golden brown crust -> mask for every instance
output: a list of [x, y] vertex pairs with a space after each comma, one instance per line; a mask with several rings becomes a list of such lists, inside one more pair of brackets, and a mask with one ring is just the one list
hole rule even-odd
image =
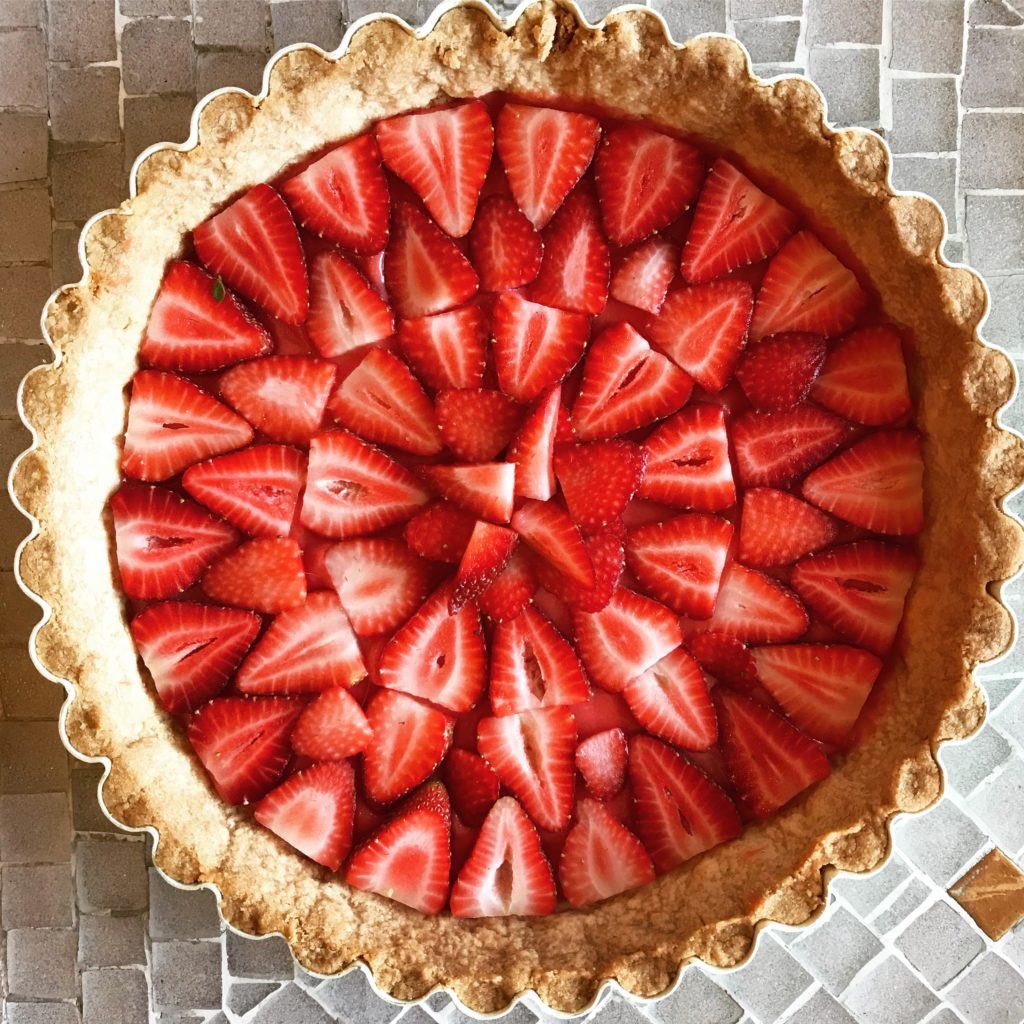
[[[747, 957], [759, 923], [806, 921], [822, 910], [827, 880], [836, 869], [868, 871], [887, 855], [892, 814], [928, 807], [942, 791], [935, 746], [976, 729], [984, 710], [971, 668], [1007, 648], [1012, 620], [998, 599], [998, 584], [1022, 563], [1022, 531], [1001, 510], [1001, 499], [1024, 478], [1023, 442], [996, 426], [995, 413], [1011, 396], [1015, 379], [1008, 359], [978, 342], [976, 327], [986, 308], [985, 289], [976, 274], [943, 263], [941, 213], [925, 198], [894, 195], [888, 183], [889, 152], [875, 134], [827, 128], [820, 95], [806, 79], [761, 82], [751, 75], [744, 50], [726, 38], [703, 37], [676, 48], [652, 13], [630, 9], [591, 29], [569, 7], [549, 0], [528, 9], [506, 30], [483, 7], [465, 6], [445, 14], [424, 39], [393, 20], [374, 21], [353, 33], [343, 54], [329, 59], [313, 48], [289, 51], [273, 65], [265, 98], [237, 92], [212, 98], [198, 113], [198, 146], [156, 151], [140, 163], [135, 196], [86, 230], [88, 277], [50, 302], [46, 321], [59, 361], [28, 376], [22, 409], [37, 441], [12, 475], [14, 491], [41, 526], [20, 556], [21, 579], [53, 609], [34, 641], [38, 662], [74, 688], [64, 719], [70, 744], [86, 755], [111, 759], [103, 796], [112, 816], [131, 827], [156, 826], [158, 865], [177, 881], [216, 885], [226, 920], [246, 932], [282, 931], [307, 969], [332, 974], [361, 959], [384, 992], [412, 999], [443, 983], [475, 1011], [497, 1011], [528, 988], [557, 1010], [579, 1011], [611, 977], [633, 994], [663, 993], [691, 957], [728, 967]], [[916, 350], [910, 374], [925, 443], [927, 528], [921, 538], [923, 564], [909, 601], [900, 649], [877, 686], [856, 747], [832, 776], [785, 812], [647, 886], [584, 912], [567, 910], [545, 918], [469, 921], [426, 917], [372, 894], [355, 891], [298, 855], [214, 794], [175, 722], [161, 711], [140, 673], [116, 580], [106, 502], [118, 482], [119, 440], [124, 430], [123, 388], [135, 369], [139, 341], [166, 262], [180, 252], [187, 232], [230, 198], [324, 144], [353, 135], [378, 118], [443, 100], [497, 91], [575, 98], [664, 123], [736, 154], [745, 165], [804, 205], [872, 282], [889, 317], [908, 328]]]

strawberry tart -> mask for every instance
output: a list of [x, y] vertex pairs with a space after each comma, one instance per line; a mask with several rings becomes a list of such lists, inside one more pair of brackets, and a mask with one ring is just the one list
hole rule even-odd
[[194, 145], [156, 151], [139, 165], [134, 196], [86, 232], [87, 278], [51, 303], [46, 321], [60, 360], [27, 380], [23, 406], [38, 440], [15, 473], [16, 494], [40, 527], [21, 555], [21, 576], [52, 612], [34, 640], [39, 662], [70, 685], [66, 732], [75, 748], [112, 766], [102, 796], [117, 821], [157, 830], [156, 862], [175, 880], [216, 885], [227, 921], [250, 932], [283, 932], [307, 968], [331, 974], [361, 959], [384, 991], [413, 999], [444, 983], [471, 1009], [495, 1011], [528, 988], [562, 1011], [584, 1008], [607, 978], [645, 996], [663, 992], [690, 957], [727, 967], [745, 957], [761, 921], [805, 922], [822, 907], [831, 872], [874, 868], [886, 854], [891, 815], [929, 805], [941, 791], [935, 744], [976, 728], [983, 705], [969, 671], [1006, 647], [1011, 627], [996, 586], [1020, 563], [1020, 533], [998, 504], [1022, 476], [1020, 443], [994, 424], [1013, 383], [1007, 360], [976, 339], [985, 293], [974, 274], [941, 261], [942, 219], [930, 202], [889, 191], [885, 146], [871, 133], [830, 131], [808, 82], [754, 80], [739, 47], [720, 37], [673, 47], [650, 12], [629, 11], [591, 29], [570, 8], [546, 2], [503, 28], [481, 7], [450, 10], [422, 37], [387, 19], [365, 24], [336, 58], [298, 48], [275, 61], [266, 96], [221, 95], [201, 107]]

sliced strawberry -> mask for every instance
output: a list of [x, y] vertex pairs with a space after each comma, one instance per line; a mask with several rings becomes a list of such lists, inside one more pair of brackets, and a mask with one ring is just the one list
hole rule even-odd
[[478, 602], [481, 610], [495, 622], [503, 622], [515, 618], [530, 604], [539, 584], [533, 568], [532, 559], [518, 547], [498, 577], [481, 594]]
[[907, 549], [876, 541], [859, 541], [810, 556], [797, 563], [790, 578], [793, 586], [810, 608], [844, 636], [881, 656], [891, 647], [903, 615], [904, 603], [918, 565], [917, 557]]
[[450, 611], [456, 612], [465, 604], [478, 598], [497, 578], [508, 562], [518, 542], [518, 535], [511, 529], [482, 521], [477, 521], [456, 573], [454, 586], [449, 605]]
[[471, 602], [454, 613], [448, 611], [452, 590], [446, 586], [436, 591], [395, 635], [382, 653], [378, 670], [382, 686], [428, 700], [457, 712], [466, 711], [476, 703], [486, 683], [487, 653], [481, 630], [478, 608]]
[[574, 783], [574, 755], [576, 744], [576, 729], [571, 711], [567, 707], [551, 706], [481, 720], [478, 727], [478, 750], [496, 772], [504, 785], [520, 800], [528, 814], [540, 828], [556, 831], [566, 826], [572, 812]]
[[410, 203], [398, 201], [393, 208], [391, 239], [384, 255], [383, 272], [388, 291], [397, 312], [402, 318], [415, 318], [445, 311], [465, 303], [475, 295], [478, 287], [477, 276], [471, 265], [451, 238], [441, 232], [435, 224]]
[[175, 601], [168, 601], [150, 605], [132, 620], [130, 629], [138, 651], [152, 677], [162, 706], [171, 713], [186, 713], [194, 710], [223, 689], [258, 633], [260, 626], [260, 617], [248, 611]]
[[715, 689], [715, 702], [719, 717], [722, 747], [730, 775], [738, 793], [755, 816], [762, 819], [768, 818], [800, 793], [831, 773], [831, 765], [820, 748], [781, 717], [767, 708], [722, 686]]
[[237, 301], [231, 293], [198, 266], [184, 261], [174, 261], [169, 266], [151, 311], [139, 353], [140, 361], [160, 369], [199, 373], [215, 370], [244, 359], [262, 355], [269, 351], [272, 343], [269, 334]]
[[705, 632], [695, 634], [687, 640], [687, 647], [704, 671], [719, 681], [744, 691], [749, 691], [757, 685], [757, 669], [751, 650], [743, 641], [726, 633]]
[[795, 227], [796, 219], [793, 213], [760, 190], [728, 161], [719, 158], [711, 167], [700, 195], [682, 258], [682, 274], [690, 283], [703, 283], [741, 266], [760, 261], [774, 252]]
[[474, 828], [479, 828], [490, 810], [498, 799], [500, 791], [500, 783], [497, 775], [487, 762], [477, 754], [469, 750], [453, 749], [446, 758], [443, 770], [444, 780], [450, 795], [455, 812], [462, 822]]
[[291, 755], [289, 736], [303, 705], [299, 700], [284, 698], [265, 698], [219, 697], [204, 705], [190, 720], [188, 726], [189, 742], [210, 775], [217, 793], [228, 804], [250, 803], [262, 797], [282, 776]]
[[459, 562], [472, 534], [476, 521], [472, 516], [454, 504], [439, 501], [427, 506], [411, 518], [405, 526], [404, 535], [406, 543], [411, 550], [425, 558], [437, 561], [453, 563]]
[[732, 431], [738, 477], [748, 487], [760, 486], [783, 487], [819, 464], [848, 439], [851, 429], [848, 424], [829, 413], [810, 405], [803, 404], [788, 410], [768, 413], [747, 412], [733, 420]]
[[770, 568], [790, 564], [804, 555], [829, 545], [836, 537], [837, 527], [832, 519], [812, 506], [787, 492], [766, 488], [752, 488], [743, 495], [738, 557], [745, 565], [756, 568]]
[[507, 459], [516, 464], [515, 492], [516, 496], [546, 501], [553, 495], [555, 486], [553, 458], [561, 399], [559, 388], [552, 388], [538, 403], [536, 407], [527, 417], [509, 447]]
[[678, 260], [678, 251], [671, 242], [656, 236], [645, 241], [626, 253], [611, 278], [610, 293], [614, 299], [653, 314], [659, 313], [664, 303], [669, 286], [675, 276]]
[[753, 305], [753, 296], [750, 286], [742, 280], [728, 279], [674, 290], [667, 297], [658, 316], [652, 320], [648, 334], [653, 345], [689, 374], [708, 392], [719, 392], [732, 378], [745, 343]]
[[783, 333], [774, 335], [747, 349], [736, 371], [737, 380], [754, 408], [764, 411], [790, 408], [806, 398], [824, 362], [826, 351], [825, 340], [817, 335], [802, 333]]
[[900, 333], [892, 325], [884, 324], [853, 331], [838, 342], [829, 354], [811, 393], [813, 400], [852, 421], [872, 425], [892, 424], [905, 416], [912, 406]]
[[659, 872], [667, 872], [692, 857], [739, 835], [742, 830], [741, 818], [728, 796], [698, 768], [664, 743], [641, 734], [630, 740], [629, 777], [635, 800], [635, 818], [637, 831]]
[[198, 505], [162, 488], [126, 483], [110, 499], [115, 533], [116, 552], [122, 587], [127, 596], [147, 600], [170, 597], [193, 584], [212, 561], [237, 543], [237, 535], [232, 527], [210, 515]]
[[384, 248], [388, 235], [389, 196], [386, 181], [380, 165], [380, 155], [373, 135], [365, 134], [332, 149], [301, 172], [283, 183], [281, 191], [303, 228], [361, 255], [375, 253]]
[[433, 389], [480, 387], [486, 363], [487, 325], [480, 307], [472, 305], [438, 314], [400, 322], [398, 328], [398, 345], [410, 366], [427, 386]]
[[519, 207], [538, 230], [544, 227], [589, 166], [598, 141], [600, 126], [597, 119], [584, 114], [507, 102], [497, 117], [495, 143], [513, 195]]
[[608, 440], [556, 450], [554, 457], [554, 468], [572, 518], [586, 533], [596, 530], [620, 516], [626, 505], [636, 492], [643, 479], [647, 455], [643, 447], [622, 440]]
[[677, 139], [638, 124], [629, 124], [614, 129], [604, 135], [595, 160], [595, 180], [604, 227], [610, 241], [621, 246], [630, 245], [671, 224], [695, 199], [703, 178], [703, 163], [699, 150]]
[[336, 357], [386, 338], [394, 332], [394, 319], [390, 308], [368, 281], [349, 261], [333, 250], [324, 250], [313, 259], [311, 269], [310, 308], [306, 328], [310, 339], [323, 357]]
[[247, 533], [258, 536], [278, 536], [288, 534], [292, 526], [299, 497], [306, 482], [306, 456], [295, 448], [262, 444], [190, 467], [184, 475], [182, 482], [185, 490], [197, 500]]
[[252, 429], [246, 421], [197, 386], [173, 374], [144, 370], [134, 375], [122, 457], [122, 470], [126, 477], [148, 481], [160, 481], [176, 475], [192, 463], [246, 445], [252, 438]]
[[451, 866], [451, 814], [447, 794], [440, 783], [431, 783], [418, 793], [354, 853], [344, 879], [352, 887], [375, 892], [426, 914], [438, 914], [448, 900]]
[[723, 574], [714, 613], [706, 623], [707, 631], [727, 634], [745, 642], [758, 643], [784, 642], [798, 638], [806, 631], [808, 624], [806, 611], [796, 597], [780, 584], [761, 573], [732, 562]]
[[736, 493], [729, 453], [729, 440], [722, 406], [698, 404], [683, 409], [651, 433], [644, 442], [648, 455], [645, 474], [637, 493], [639, 497], [665, 503], [675, 507], [707, 512], [717, 511], [730, 507], [735, 501]]
[[751, 338], [757, 339], [783, 331], [801, 331], [830, 336], [841, 333], [852, 326], [866, 301], [866, 296], [856, 278], [811, 232], [804, 230], [791, 237], [770, 261], [758, 295], [750, 325]]
[[347, 617], [358, 637], [391, 632], [403, 623], [423, 602], [431, 589], [432, 573], [430, 566], [407, 548], [400, 539], [373, 537], [343, 541], [331, 547], [325, 558], [325, 567]]
[[508, 523], [511, 517], [514, 499], [515, 466], [511, 463], [494, 462], [470, 465], [438, 465], [421, 467], [421, 472], [439, 493], [480, 518], [499, 523]]
[[612, 728], [591, 735], [580, 742], [575, 755], [576, 768], [580, 772], [589, 793], [598, 800], [609, 800], [618, 794], [624, 786], [628, 752], [625, 732], [619, 728]]
[[491, 326], [494, 339], [494, 360], [500, 386], [503, 391], [519, 402], [533, 401], [562, 380], [582, 356], [590, 333], [589, 318], [579, 313], [569, 312], [532, 302], [514, 293], [503, 293], [495, 302]]
[[592, 587], [585, 587], [567, 577], [545, 562], [539, 562], [537, 568], [542, 585], [573, 608], [586, 612], [598, 612], [607, 606], [617, 585], [625, 564], [625, 533], [620, 520], [614, 520], [609, 525], [584, 538], [584, 543], [594, 572], [595, 582]]
[[914, 430], [880, 431], [867, 437], [813, 471], [803, 482], [802, 494], [818, 506], [857, 526], [876, 532], [894, 535], [908, 535], [920, 532], [924, 525], [923, 490], [923, 466], [920, 435]]
[[555, 437], [555, 447], [575, 444], [577, 439], [571, 416], [563, 402], [558, 409], [557, 422]]
[[763, 647], [753, 651], [760, 682], [796, 726], [815, 739], [839, 745], [847, 740], [882, 666], [881, 659], [859, 648], [841, 645], [799, 644]]
[[461, 870], [452, 889], [450, 907], [453, 917], [462, 918], [548, 915], [554, 910], [556, 899], [555, 882], [536, 828], [515, 798], [506, 796], [496, 802], [485, 819], [472, 851]]
[[361, 706], [347, 687], [336, 687], [324, 691], [306, 706], [298, 720], [292, 735], [292, 746], [297, 754], [325, 761], [341, 761], [365, 750], [373, 740], [373, 733]]
[[534, 280], [540, 268], [543, 250], [540, 236], [512, 199], [500, 194], [492, 194], [482, 201], [470, 235], [470, 249], [473, 263], [479, 276], [482, 290], [496, 292], [519, 288]]
[[240, 667], [235, 683], [242, 692], [283, 694], [317, 692], [339, 686], [350, 686], [366, 675], [355, 636], [335, 593], [323, 591], [309, 594], [304, 605], [278, 615]]
[[269, 184], [259, 184], [194, 230], [193, 235], [197, 254], [207, 268], [244, 296], [250, 299], [276, 318], [287, 323], [301, 323], [306, 319], [308, 306], [308, 285], [303, 250], [291, 212], [279, 195]]
[[595, 581], [593, 569], [579, 529], [562, 506], [554, 501], [541, 502], [528, 499], [512, 516], [512, 526], [526, 543], [567, 577], [586, 589], [592, 587]]
[[609, 730], [621, 729], [628, 737], [640, 731], [641, 727], [634, 717], [621, 694], [615, 694], [598, 688], [593, 691], [587, 701], [571, 706], [577, 725], [578, 735], [581, 741], [592, 736]]
[[706, 619], [712, 615], [733, 534], [732, 524], [716, 516], [704, 514], [690, 514], [633, 528], [627, 535], [626, 560], [631, 570], [649, 593], [679, 613], [691, 618]]
[[604, 310], [609, 293], [610, 259], [608, 247], [601, 228], [597, 204], [588, 192], [574, 192], [557, 212], [543, 233], [544, 254], [538, 275], [527, 291], [532, 301], [557, 308], [580, 313], [597, 314]]
[[458, 460], [469, 462], [486, 462], [492, 460], [507, 447], [520, 422], [522, 412], [513, 401], [499, 391], [481, 388], [448, 390], [438, 392], [435, 405], [435, 421], [442, 441]]
[[292, 776], [265, 796], [254, 808], [255, 819], [301, 853], [332, 871], [337, 871], [348, 854], [352, 844], [355, 804], [354, 772], [347, 762], [329, 762], [315, 765]]
[[382, 688], [372, 696], [366, 707], [366, 716], [374, 737], [363, 754], [363, 779], [368, 797], [380, 805], [392, 803], [428, 777], [445, 757], [451, 744], [453, 725], [453, 718], [441, 710], [403, 693]]
[[345, 537], [373, 532], [406, 519], [429, 500], [428, 492], [411, 472], [376, 449], [347, 432], [328, 432], [315, 435], [311, 442], [307, 480], [300, 516], [303, 525], [326, 536]]
[[224, 555], [208, 569], [202, 579], [202, 587], [207, 596], [216, 601], [265, 613], [277, 613], [302, 605], [306, 598], [306, 575], [301, 550], [294, 539], [285, 537], [252, 539]]
[[680, 644], [682, 638], [677, 617], [666, 607], [644, 596], [620, 587], [604, 609], [597, 613], [573, 612], [578, 651], [589, 676], [596, 684], [612, 692], [621, 692], [626, 684], [649, 669]]

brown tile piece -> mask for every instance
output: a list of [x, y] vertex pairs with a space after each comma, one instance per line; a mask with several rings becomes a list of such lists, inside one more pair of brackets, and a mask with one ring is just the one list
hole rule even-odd
[[1024, 918], [1024, 872], [998, 849], [994, 849], [949, 888], [949, 893], [965, 910], [991, 939], [998, 940]]

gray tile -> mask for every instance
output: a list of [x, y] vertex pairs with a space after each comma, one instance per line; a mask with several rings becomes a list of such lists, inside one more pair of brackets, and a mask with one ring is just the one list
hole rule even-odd
[[254, 94], [261, 90], [263, 72], [267, 62], [266, 54], [258, 52], [200, 51], [197, 60], [197, 94], [201, 97], [217, 89], [225, 87], [238, 87]]
[[1005, 939], [1000, 946], [1000, 952], [1024, 974], [1024, 921], [1021, 921]]
[[934, 157], [896, 156], [893, 162], [892, 175], [894, 185], [901, 190], [922, 192], [936, 201], [945, 214], [949, 231], [954, 232], [958, 230], [956, 199], [956, 157]]
[[843, 1007], [839, 1002], [823, 989], [819, 989], [811, 998], [804, 1003], [792, 1015], [785, 1017], [785, 1024], [856, 1024], [855, 1020]]
[[746, 965], [723, 976], [720, 983], [742, 1006], [761, 1018], [773, 1020], [813, 983], [811, 975], [799, 965], [786, 949], [766, 934], [762, 934], [753, 957]]
[[158, 1009], [184, 1010], [188, 1009], [211, 1010], [222, 1006], [222, 948], [219, 942], [178, 942], [154, 942], [152, 946], [152, 994], [154, 1006]]
[[1001, 29], [978, 28], [968, 32], [967, 57], [963, 85], [963, 102], [968, 108], [1021, 106], [1024, 102], [1024, 38], [1020, 32], [1008, 32]]
[[121, 44], [124, 87], [128, 95], [169, 92], [192, 93], [194, 86], [194, 59], [190, 22], [160, 19], [141, 19], [127, 23], [123, 30]]
[[964, 0], [893, 0], [892, 15], [892, 51], [891, 66], [895, 69], [947, 73], [958, 73], [961, 69], [964, 20]]
[[192, 95], [168, 95], [128, 97], [124, 99], [124, 158], [126, 167], [130, 167], [141, 152], [153, 144], [165, 142], [182, 143], [188, 138], [195, 101]]
[[0, 78], [0, 107], [17, 107], [43, 111], [47, 110], [47, 90], [44, 34], [38, 29], [19, 29], [0, 33], [0, 69], [4, 70]]
[[873, 125], [879, 122], [879, 51], [873, 48], [859, 49], [835, 49], [817, 46], [810, 49], [808, 68], [809, 75], [824, 94], [828, 104], [828, 118], [830, 122], [843, 125]]
[[0, 183], [31, 180], [45, 178], [47, 171], [48, 143], [47, 115], [43, 113], [39, 114], [0, 110], [0, 135], [5, 141], [0, 150]]
[[294, 959], [285, 940], [278, 935], [259, 940], [244, 937], [228, 930], [226, 934], [227, 964], [228, 972], [233, 978], [248, 978], [262, 980], [291, 980], [294, 972]]
[[895, 945], [921, 974], [932, 988], [938, 990], [945, 986], [985, 948], [984, 940], [960, 912], [946, 901], [939, 901], [914, 919], [895, 940]]
[[893, 955], [862, 975], [854, 982], [846, 996], [845, 1005], [862, 1024], [914, 1024], [939, 1004], [939, 1000], [919, 981], [905, 965]]
[[80, 770], [72, 773], [71, 782], [73, 820], [76, 831], [115, 834], [121, 834], [100, 809], [97, 794], [97, 785], [103, 773], [99, 765], [86, 765]]
[[51, 134], [55, 140], [74, 142], [116, 142], [120, 137], [119, 96], [120, 84], [120, 71], [115, 67], [65, 67], [51, 64], [48, 76], [50, 103]]
[[1024, 759], [1015, 759], [992, 779], [981, 787], [969, 798], [968, 805], [981, 824], [985, 826], [994, 840], [1008, 855], [1013, 856], [1024, 849]]
[[113, 60], [117, 55], [115, 39], [114, 4], [106, 0], [47, 0], [49, 58], [53, 61], [69, 62], [76, 65]]
[[32, 929], [14, 929], [7, 932], [7, 996], [13, 1000], [23, 999], [56, 1000], [75, 998], [77, 989], [75, 962], [76, 934], [70, 930]]
[[115, 1022], [142, 1022], [149, 1018], [149, 998], [145, 974], [140, 970], [131, 969], [93, 970], [82, 972], [82, 993], [83, 1024], [111, 1024]]
[[0, 236], [0, 262], [48, 262], [50, 253], [50, 203], [48, 189], [40, 182], [0, 193], [0, 223], [4, 226]]
[[43, 7], [42, 0], [6, 0], [6, 2], [0, 5], [0, 28], [37, 27], [41, 25], [43, 16]]
[[[1011, 737], [1024, 748], [1024, 693], [1006, 701], [992, 720], [993, 724], [1003, 733]], [[994, 286], [1005, 283], [1009, 290], [1015, 287], [1018, 295], [1024, 294], [1024, 277], [1016, 279], [1012, 278], [998, 278], [988, 283], [993, 295], [993, 307], [985, 327], [991, 327], [991, 322], [994, 318], [997, 304]], [[1021, 328], [1021, 316], [1024, 311], [1024, 301], [1017, 311], [1016, 327]], [[993, 336], [991, 340], [998, 341], [998, 337]], [[1018, 400], [1013, 406], [1022, 405]], [[986, 330], [986, 337], [992, 332]]]
[[902, 854], [915, 863], [939, 885], [943, 886], [967, 863], [983, 844], [985, 837], [975, 824], [949, 800], [944, 800], [924, 814], [902, 817], [893, 828], [897, 844]]
[[119, 0], [121, 13], [127, 17], [148, 16], [188, 17], [191, 12], [191, 5], [190, 0]]
[[805, 74], [806, 69], [800, 65], [794, 64], [757, 64], [752, 66], [755, 74], [762, 78], [767, 79], [787, 75], [800, 75]]
[[238, 1017], [243, 1017], [264, 1001], [281, 987], [279, 983], [257, 983], [234, 983], [230, 988], [225, 1003], [225, 1008]]
[[[387, 11], [415, 26], [418, 21], [417, 14], [418, 5], [416, 0], [393, 0], [387, 4]], [[381, 8], [380, 0], [347, 0], [348, 19], [353, 22], [362, 17], [378, 12]]]
[[[1014, 12], [1004, 0], [969, 0], [969, 16], [968, 20], [970, 26], [1013, 26], [1024, 24], [1024, 17]], [[969, 74], [973, 60], [970, 48], [970, 34], [966, 62], [966, 70]]]
[[884, 935], [903, 924], [909, 915], [924, 903], [930, 895], [930, 891], [926, 885], [917, 878], [912, 878], [906, 886], [896, 897], [893, 902], [880, 912], [871, 922], [871, 928], [880, 935]]
[[880, 44], [882, 40], [882, 24], [883, 6], [875, 0], [808, 0], [807, 11], [808, 29], [806, 34], [810, 44], [848, 43]]
[[682, 42], [695, 35], [706, 32], [724, 32], [726, 27], [726, 7], [725, 0], [689, 0], [685, 3], [680, 3], [676, 0], [651, 0], [651, 7], [660, 13], [665, 18], [674, 39]]
[[286, 1020], [289, 1024], [331, 1024], [332, 1018], [319, 1003], [295, 984], [289, 984], [268, 999], [250, 1020], [252, 1024], [280, 1024]]
[[795, 955], [825, 986], [833, 994], [841, 993], [861, 969], [883, 949], [882, 944], [874, 934], [852, 914], [842, 906], [837, 906], [834, 912], [825, 920], [815, 925], [810, 932], [790, 947]]
[[908, 878], [910, 873], [905, 863], [897, 854], [893, 854], [881, 869], [871, 874], [862, 876], [842, 874], [832, 883], [832, 891], [842, 896], [858, 915], [865, 918], [901, 884]]
[[8, 1002], [6, 1006], [9, 1024], [80, 1024], [81, 1018], [77, 1006], [67, 1003], [22, 1003]]
[[275, 49], [298, 43], [312, 43], [328, 51], [335, 49], [340, 43], [344, 30], [344, 16], [342, 0], [275, 0], [271, 5], [272, 24]]
[[697, 967], [687, 967], [679, 984], [672, 994], [649, 1007], [648, 1014], [659, 1024], [737, 1024], [743, 1013], [742, 1007], [711, 978]]
[[[68, 755], [60, 740], [57, 729], [52, 722], [26, 722], [0, 721], [0, 793], [11, 794], [50, 792], [64, 792], [68, 783]], [[25, 270], [35, 271], [39, 268], [0, 268], [0, 294], [19, 296], [19, 291], [16, 271]], [[0, 307], [0, 336], [19, 336], [6, 333], [12, 323], [4, 320], [5, 311]], [[13, 292], [6, 291], [5, 286], [12, 282], [16, 287]]]
[[961, 186], [966, 189], [1024, 189], [1024, 112], [996, 113], [968, 111], [963, 118], [961, 140], [962, 173]]
[[49, 865], [4, 865], [2, 871], [2, 892], [0, 896], [0, 920], [5, 929], [20, 928], [63, 928], [72, 926], [74, 901], [70, 863]]
[[152, 939], [196, 939], [217, 937], [222, 929], [214, 893], [206, 889], [186, 890], [173, 886], [164, 879], [156, 869], [149, 868], [149, 931]]
[[353, 970], [344, 975], [327, 981], [317, 989], [317, 997], [342, 1024], [386, 1024], [397, 1016], [398, 1008], [381, 1000], [371, 989], [361, 970]]
[[892, 149], [898, 153], [911, 153], [953, 152], [957, 147], [957, 100], [955, 78], [922, 78], [918, 79], [896, 78], [892, 82], [893, 127], [889, 139]]
[[146, 910], [148, 904], [147, 881], [144, 843], [138, 840], [113, 839], [80, 839], [76, 844], [76, 878], [79, 908], [84, 912], [104, 911], [127, 912]]
[[969, 969], [948, 993], [947, 999], [962, 1015], [969, 1024], [1013, 1024], [1024, 1019], [1024, 979], [1010, 964], [991, 951]]
[[193, 0], [194, 32], [195, 43], [200, 46], [222, 46], [243, 49], [266, 49], [269, 43], [268, 25], [269, 19], [269, 8], [266, 0]]
[[0, 860], [8, 866], [21, 863], [68, 862], [71, 852], [71, 829], [69, 799], [63, 792], [42, 794], [20, 794], [0, 796]]
[[755, 18], [764, 18], [786, 16], [794, 16], [799, 17], [803, 12], [803, 0], [732, 0], [731, 7], [731, 14], [734, 19]]
[[[964, 743], [946, 743], [940, 750], [940, 760], [945, 770], [947, 780], [961, 795], [968, 795], [1010, 756], [1011, 748], [1003, 736], [990, 725], [986, 725], [977, 735]], [[985, 329], [986, 338], [999, 342], [1000, 336]]]
[[79, 920], [78, 962], [82, 967], [93, 968], [131, 966], [142, 966], [146, 964], [145, 917], [141, 915], [128, 916], [82, 915]]
[[123, 151], [120, 143], [95, 146], [71, 145], [66, 144], [55, 149], [50, 166], [53, 190], [55, 215], [58, 220], [72, 222], [83, 222], [96, 213], [117, 207], [127, 196], [127, 178], [123, 166]]
[[800, 31], [800, 22], [796, 20], [735, 21], [734, 28], [736, 35], [748, 50], [754, 63], [773, 62], [791, 62], [795, 60]]
[[74, 283], [81, 279], [82, 267], [77, 248], [81, 229], [76, 227], [53, 227], [51, 238], [51, 279], [54, 290], [68, 283]]

